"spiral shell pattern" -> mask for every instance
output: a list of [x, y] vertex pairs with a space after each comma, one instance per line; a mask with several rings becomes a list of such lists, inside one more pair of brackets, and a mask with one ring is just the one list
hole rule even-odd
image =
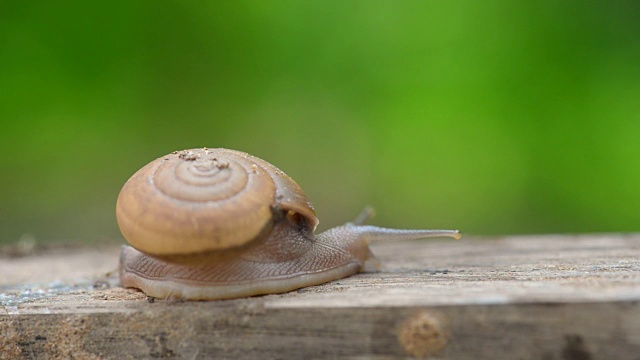
[[203, 148], [176, 152], [157, 159], [142, 168], [127, 181], [119, 195], [116, 208], [117, 221], [123, 235], [132, 246], [143, 252], [154, 255], [177, 255], [198, 253], [241, 246], [253, 240], [272, 221], [274, 208], [300, 213], [314, 229], [318, 222], [313, 208], [301, 188], [283, 172], [265, 161], [242, 152], [225, 149], [211, 149]]

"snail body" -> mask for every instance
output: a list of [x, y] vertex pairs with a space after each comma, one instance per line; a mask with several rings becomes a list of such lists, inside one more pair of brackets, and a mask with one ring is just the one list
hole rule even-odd
[[460, 237], [459, 232], [446, 230], [400, 230], [361, 225], [367, 216], [316, 235], [314, 231], [318, 223], [314, 208], [299, 185], [278, 168], [259, 158], [235, 150], [202, 148], [175, 152], [149, 163], [131, 177], [120, 192], [116, 207], [116, 217], [122, 233], [131, 246], [122, 246], [119, 270], [121, 286], [138, 288], [151, 297], [196, 300], [226, 299], [285, 292], [350, 276], [363, 270], [366, 261], [375, 260], [368, 246], [369, 241], [415, 239], [438, 236]]

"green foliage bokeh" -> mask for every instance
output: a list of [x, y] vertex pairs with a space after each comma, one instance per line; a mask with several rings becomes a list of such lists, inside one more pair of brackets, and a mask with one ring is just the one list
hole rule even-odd
[[391, 1], [252, 1], [232, 2], [132, 1], [101, 2], [3, 2], [0, 6], [0, 242], [14, 242], [27, 234], [41, 240], [97, 240], [119, 238], [113, 207], [121, 185], [142, 165], [173, 150], [195, 147], [226, 147], [246, 151], [274, 163], [299, 182], [316, 206], [323, 229], [352, 219], [366, 204], [377, 209], [376, 224], [393, 227], [424, 228], [457, 228], [472, 234], [639, 231], [640, 224], [640, 7], [637, 2]]

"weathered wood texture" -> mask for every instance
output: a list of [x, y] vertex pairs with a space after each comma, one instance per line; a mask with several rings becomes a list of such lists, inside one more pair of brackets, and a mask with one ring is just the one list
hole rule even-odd
[[117, 279], [104, 274], [116, 266], [118, 248], [89, 249], [85, 248], [51, 250], [20, 257], [0, 256], [0, 358], [180, 358], [193, 359], [216, 358], [278, 359], [321, 358], [384, 359], [430, 356], [445, 359], [640, 359], [640, 235], [591, 235], [587, 236], [551, 236], [425, 241], [372, 245], [373, 250], [384, 264], [384, 269], [285, 294], [224, 301], [190, 302], [149, 301], [142, 293], [117, 287]]

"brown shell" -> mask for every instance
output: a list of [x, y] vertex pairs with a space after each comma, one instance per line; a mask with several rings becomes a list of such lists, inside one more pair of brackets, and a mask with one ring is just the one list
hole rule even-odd
[[314, 209], [306, 195], [296, 182], [276, 167], [261, 159], [242, 152], [225, 149], [209, 149], [205, 148], [175, 152], [157, 159], [136, 172], [125, 184], [119, 195], [116, 208], [117, 221], [123, 235], [132, 246], [145, 253], [156, 255], [172, 255], [189, 254], [236, 247], [250, 242], [271, 222], [274, 208], [297, 213], [303, 216], [314, 230], [318, 222]]

